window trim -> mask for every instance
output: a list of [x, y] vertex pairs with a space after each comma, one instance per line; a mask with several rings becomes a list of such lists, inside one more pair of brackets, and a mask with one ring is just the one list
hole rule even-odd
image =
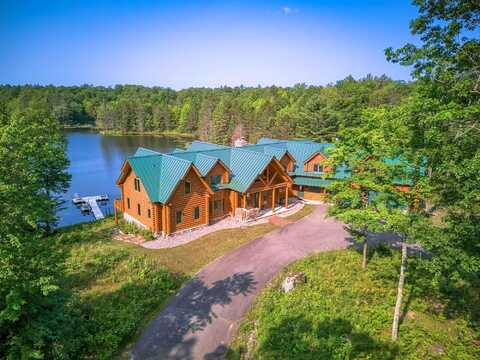
[[[181, 224], [183, 220], [183, 212], [182, 210], [178, 210], [177, 212], [176, 210], [176, 225]], [[180, 215], [180, 221], [179, 218], [179, 213]]]
[[[185, 181], [184, 184], [184, 194], [186, 195], [191, 194], [192, 186], [190, 181]], [[189, 189], [187, 193], [187, 183], [188, 185], [188, 189]]]
[[140, 181], [140, 179], [139, 178], [135, 178], [134, 181], [134, 187], [135, 191], [141, 192]]

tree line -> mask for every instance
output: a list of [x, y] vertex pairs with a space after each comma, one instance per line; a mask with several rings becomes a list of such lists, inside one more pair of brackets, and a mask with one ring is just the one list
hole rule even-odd
[[305, 137], [317, 140], [332, 141], [341, 127], [355, 126], [363, 109], [382, 105], [392, 106], [401, 102], [411, 90], [412, 84], [393, 80], [385, 76], [370, 76], [357, 80], [350, 76], [336, 83], [325, 86], [308, 86], [301, 84], [290, 87], [251, 87], [191, 88], [177, 91], [167, 88], [132, 85], [118, 85], [113, 87], [75, 86], [71, 87], [57, 86], [15, 86], [5, 85], [0, 87], [0, 102], [5, 110], [11, 113], [15, 108], [28, 106], [31, 102], [42, 101], [55, 119], [63, 126], [94, 126], [100, 130], [137, 133], [152, 132], [174, 132], [191, 134], [201, 139], [228, 145], [233, 137], [244, 136], [254, 143], [261, 135], [282, 138]]

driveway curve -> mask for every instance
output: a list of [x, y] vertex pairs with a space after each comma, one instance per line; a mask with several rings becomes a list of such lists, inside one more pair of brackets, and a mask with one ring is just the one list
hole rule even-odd
[[233, 337], [242, 318], [248, 310], [255, 297], [270, 279], [285, 266], [293, 261], [314, 253], [345, 248], [351, 244], [348, 233], [343, 229], [342, 223], [326, 217], [326, 206], [320, 204], [313, 213], [296, 222], [292, 223], [254, 240], [219, 258], [206, 266], [178, 292], [162, 311], [146, 328], [131, 352], [131, 359], [222, 359]]

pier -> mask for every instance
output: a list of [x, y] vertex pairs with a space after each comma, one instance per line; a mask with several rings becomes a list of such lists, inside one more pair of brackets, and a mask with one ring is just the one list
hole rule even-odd
[[77, 194], [75, 194], [75, 196], [72, 201], [75, 205], [79, 205], [84, 206], [85, 204], [88, 205], [89, 209], [92, 213], [96, 220], [103, 219], [104, 215], [101, 210], [98, 204], [99, 201], [108, 201], [108, 195], [89, 196], [81, 197]]

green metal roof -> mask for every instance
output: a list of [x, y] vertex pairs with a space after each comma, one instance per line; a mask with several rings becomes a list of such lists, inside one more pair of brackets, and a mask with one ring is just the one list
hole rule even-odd
[[[225, 147], [216, 149], [192, 151], [188, 150], [181, 153], [173, 153], [169, 155], [177, 157], [181, 157], [195, 163], [195, 159], [201, 157], [212, 158], [216, 160], [220, 160], [230, 171], [230, 183], [224, 184], [224, 188], [231, 189], [240, 192], [245, 192], [250, 186], [259, 174], [263, 172], [274, 156], [259, 152], [246, 150], [242, 147], [235, 148]], [[209, 172], [206, 170], [205, 175]]]
[[214, 166], [217, 162], [218, 159], [198, 152], [193, 152], [184, 151], [180, 152], [175, 152], [170, 155], [177, 157], [182, 158], [191, 162], [192, 162], [199, 171], [202, 176], [206, 176], [208, 173]]
[[294, 184], [304, 186], [322, 187], [326, 187], [330, 185], [334, 180], [317, 178], [305, 177], [296, 176], [293, 180], [294, 180]]
[[239, 148], [246, 150], [260, 152], [265, 154], [274, 156], [277, 160], [281, 160], [287, 151], [287, 149], [285, 148], [272, 146], [268, 145], [258, 144], [256, 145], [248, 145], [242, 146]]
[[303, 171], [303, 165], [306, 160], [316, 153], [319, 152], [328, 157], [328, 151], [335, 146], [329, 143], [319, 143], [309, 140], [278, 140], [267, 138], [261, 138], [257, 145], [260, 145], [285, 149], [292, 155], [295, 160], [295, 165], [293, 171], [296, 175], [300, 175]]
[[[206, 176], [219, 160], [230, 170], [230, 181], [226, 184], [218, 184], [217, 189], [230, 189], [240, 192], [245, 192], [265, 169], [274, 157], [280, 160], [288, 150], [297, 163], [293, 172], [288, 173], [294, 180], [294, 184], [306, 186], [326, 187], [334, 181], [340, 179], [344, 179], [350, 176], [350, 171], [344, 166], [338, 167], [334, 174], [303, 172], [303, 163], [316, 152], [320, 152], [327, 156], [329, 150], [335, 145], [326, 143], [316, 143], [310, 140], [297, 140], [291, 141], [262, 138], [257, 145], [248, 145], [241, 147], [228, 147], [195, 140], [187, 150], [176, 149], [169, 154], [163, 154], [147, 149], [139, 148], [134, 156], [127, 158], [135, 173], [141, 180], [152, 202], [166, 203], [179, 182], [185, 175], [192, 164], [196, 167], [202, 176]], [[385, 159], [389, 163], [404, 163], [399, 159]], [[409, 183], [408, 175], [406, 179], [399, 179], [399, 183]]]
[[189, 161], [176, 157], [158, 153], [154, 154], [128, 157], [128, 161], [137, 177], [139, 177], [149, 196], [151, 202], [155, 202], [166, 203], [170, 197], [173, 191], [179, 182], [186, 174], [192, 163]]

